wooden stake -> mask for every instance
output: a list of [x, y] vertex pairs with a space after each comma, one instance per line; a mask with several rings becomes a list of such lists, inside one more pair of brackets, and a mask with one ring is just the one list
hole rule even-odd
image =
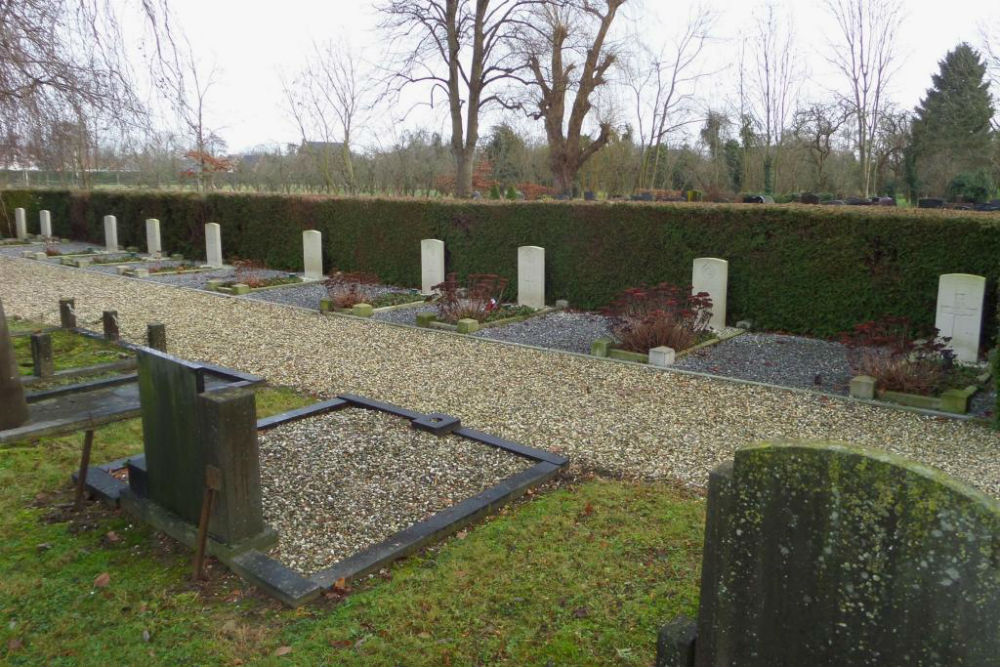
[[222, 482], [221, 470], [215, 466], [208, 465], [205, 472], [205, 488], [201, 510], [194, 563], [194, 580], [204, 579], [203, 568], [207, 540], [208, 526], [216, 492], [221, 490]]
[[75, 497], [75, 509], [78, 511], [83, 509], [87, 475], [94, 437], [94, 430], [87, 430], [85, 436], [82, 448], [82, 452]]

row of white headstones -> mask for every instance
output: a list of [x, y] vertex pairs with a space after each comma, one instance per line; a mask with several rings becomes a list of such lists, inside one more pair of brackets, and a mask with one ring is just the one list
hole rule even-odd
[[[954, 273], [941, 275], [939, 279], [935, 325], [941, 337], [950, 339], [948, 346], [960, 363], [974, 363], [978, 362], [986, 283], [985, 276]], [[699, 258], [694, 260], [692, 272], [692, 293], [708, 293], [712, 301], [711, 329], [719, 331], [725, 328], [728, 284], [728, 261], [717, 258]], [[520, 246], [518, 250], [518, 304], [538, 309], [545, 307], [545, 249], [537, 246]], [[445, 243], [438, 239], [423, 239], [421, 243], [421, 289], [424, 294], [433, 293], [433, 287], [445, 280]], [[323, 279], [322, 234], [316, 230], [305, 230], [303, 234], [303, 250], [304, 276], [307, 281]], [[205, 227], [207, 265], [212, 268], [223, 268], [221, 230], [219, 223], [207, 223]], [[156, 258], [162, 254], [159, 220], [151, 218], [145, 222], [148, 253]], [[108, 215], [104, 217], [105, 246], [108, 251], [118, 251], [116, 216]], [[15, 225], [18, 239], [26, 239], [28, 235], [25, 210], [18, 207], [15, 211]], [[41, 210], [39, 216], [41, 237], [52, 238], [51, 215], [49, 211]]]

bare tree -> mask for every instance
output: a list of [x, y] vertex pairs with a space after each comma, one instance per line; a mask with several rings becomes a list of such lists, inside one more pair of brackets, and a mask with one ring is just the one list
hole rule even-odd
[[390, 79], [396, 91], [415, 84], [429, 84], [432, 107], [436, 93], [443, 93], [447, 101], [451, 123], [451, 150], [456, 166], [456, 195], [461, 198], [471, 195], [475, 152], [479, 137], [480, 114], [491, 106], [507, 104], [497, 89], [504, 80], [513, 76], [519, 66], [510, 48], [511, 41], [519, 29], [529, 6], [541, 4], [547, 0], [391, 0], [378, 7], [384, 16], [382, 27], [393, 41], [410, 47], [398, 59], [398, 69]]
[[[779, 17], [773, 4], [767, 2], [758, 16], [752, 34], [747, 38], [752, 64], [745, 76], [749, 106], [758, 127], [758, 138], [762, 145], [763, 155], [764, 191], [770, 194], [773, 190], [785, 131], [788, 127], [801, 76], [797, 63], [797, 56], [791, 27]], [[747, 64], [742, 60], [741, 68]]]
[[903, 6], [900, 0], [825, 0], [827, 8], [836, 21], [840, 32], [839, 41], [832, 45], [831, 63], [835, 65], [848, 81], [850, 91], [846, 98], [851, 106], [855, 125], [855, 141], [861, 173], [861, 180], [865, 198], [871, 194], [876, 163], [873, 147], [888, 103], [887, 87], [895, 68], [894, 63], [897, 29], [903, 17]]
[[795, 113], [794, 129], [796, 135], [808, 148], [810, 156], [816, 169], [815, 187], [823, 192], [829, 189], [828, 177], [825, 171], [827, 161], [834, 151], [834, 138], [848, 122], [852, 115], [850, 108], [845, 103], [815, 103]]
[[[337, 151], [345, 187], [352, 194], [357, 191], [357, 181], [355, 176], [351, 151], [354, 128], [364, 121], [364, 116], [371, 108], [369, 82], [372, 78], [349, 47], [345, 47], [346, 40], [342, 39], [314, 46], [314, 51], [308, 63], [294, 80], [282, 84], [290, 110], [300, 130], [302, 141], [300, 149], [309, 152], [316, 162], [327, 190], [331, 190], [334, 184], [333, 151]], [[313, 148], [309, 138], [318, 138], [323, 145]]]
[[689, 124], [700, 122], [703, 118], [690, 116], [690, 106], [697, 81], [709, 73], [695, 68], [710, 36], [716, 17], [706, 6], [698, 6], [693, 10], [683, 30], [675, 40], [663, 43], [657, 51], [644, 44], [623, 62], [624, 81], [634, 98], [640, 146], [640, 163], [638, 181], [640, 187], [653, 188], [662, 152], [661, 147], [671, 133]]
[[[610, 30], [619, 9], [627, 0], [571, 0], [564, 2], [549, 2], [539, 8], [527, 39], [527, 64], [531, 82], [536, 87], [532, 117], [543, 121], [548, 141], [550, 166], [555, 187], [560, 193], [571, 194], [579, 169], [612, 138], [613, 128], [608, 119], [599, 120], [599, 134], [595, 137], [584, 134], [584, 124], [593, 107], [591, 99], [596, 90], [607, 83], [609, 71], [618, 60], [617, 50], [608, 41]], [[567, 98], [572, 90], [572, 104]]]

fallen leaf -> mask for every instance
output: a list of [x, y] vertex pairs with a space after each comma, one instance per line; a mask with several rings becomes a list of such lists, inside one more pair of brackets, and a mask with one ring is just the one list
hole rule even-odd
[[589, 615], [589, 611], [587, 607], [579, 607], [573, 611], [573, 616], [578, 619], [587, 617]]
[[23, 643], [21, 639], [17, 638], [13, 638], [8, 641], [7, 648], [9, 649], [7, 650], [12, 652], [20, 649], [23, 647]]
[[430, 633], [423, 631], [424, 632], [420, 632], [417, 636], [420, 638], [425, 639], [429, 639], [432, 637]]
[[105, 535], [105, 539], [110, 543], [116, 543], [122, 541], [115, 531], [110, 531]]
[[589, 516], [593, 513], [594, 509], [591, 503], [588, 502], [585, 507], [583, 511], [584, 516]]
[[468, 536], [468, 531], [466, 530], [461, 530], [456, 533], [456, 537], [459, 539], [464, 539]]
[[93, 586], [97, 588], [102, 588], [106, 587], [110, 584], [111, 580], [109, 573], [105, 572], [98, 575], [93, 582]]
[[292, 646], [282, 646], [277, 649], [274, 654], [276, 656], [283, 656], [288, 654], [292, 652]]
[[346, 579], [342, 577], [340, 578], [334, 583], [333, 590], [338, 593], [344, 593], [348, 591]]

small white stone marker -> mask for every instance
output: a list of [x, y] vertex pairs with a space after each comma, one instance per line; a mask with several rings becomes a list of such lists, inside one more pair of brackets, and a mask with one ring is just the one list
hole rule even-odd
[[52, 231], [50, 210], [42, 210], [39, 212], [40, 228], [40, 233], [42, 237], [49, 239], [53, 237]]
[[534, 246], [520, 246], [518, 250], [518, 305], [539, 309], [545, 307], [545, 279], [544, 275], [545, 261], [545, 248]]
[[436, 239], [422, 239], [421, 244], [421, 293], [429, 296], [433, 291], [433, 287], [445, 281], [445, 245], [443, 241]]
[[115, 215], [106, 215], [103, 220], [104, 226], [104, 236], [106, 249], [109, 251], [118, 251], [117, 222]]
[[303, 240], [304, 276], [306, 280], [319, 280], [323, 278], [322, 241], [322, 233], [316, 230], [307, 230], [302, 233]]
[[943, 274], [939, 279], [935, 325], [941, 338], [951, 338], [948, 346], [955, 354], [956, 360], [963, 363], [974, 363], [978, 361], [984, 302], [986, 279], [982, 276], [967, 274]]
[[712, 303], [712, 314], [709, 324], [710, 328], [716, 331], [720, 331], [726, 328], [726, 318], [728, 279], [728, 262], [722, 259], [714, 258], [698, 258], [693, 261], [692, 280], [692, 294], [707, 292], [710, 296]]
[[15, 214], [15, 226], [16, 238], [19, 240], [23, 240], [27, 239], [27, 229], [25, 209], [21, 208], [16, 208], [14, 212]]
[[146, 236], [147, 244], [147, 251], [149, 255], [157, 258], [161, 256], [162, 250], [160, 231], [160, 224], [158, 219], [150, 218], [145, 221]]
[[221, 268], [223, 265], [221, 239], [221, 228], [219, 224], [214, 222], [205, 224], [206, 254], [208, 266], [214, 268]]
[[676, 353], [674, 349], [666, 346], [661, 346], [649, 349], [649, 364], [653, 366], [662, 367], [672, 366], [676, 360]]

